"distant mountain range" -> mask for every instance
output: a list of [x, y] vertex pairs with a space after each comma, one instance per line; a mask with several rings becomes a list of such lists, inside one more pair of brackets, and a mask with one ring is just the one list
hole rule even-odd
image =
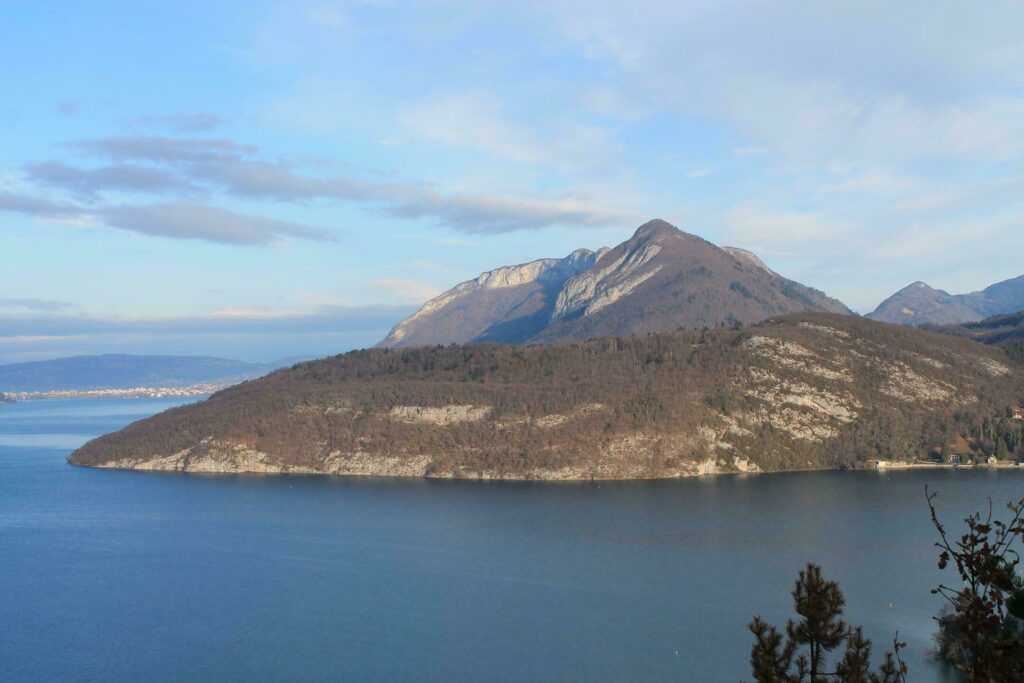
[[997, 283], [977, 292], [955, 295], [934, 288], [923, 282], [916, 282], [900, 290], [881, 303], [868, 317], [876, 320], [907, 325], [935, 324], [939, 325], [978, 321], [988, 317], [1024, 310], [1024, 275]]
[[191, 356], [162, 356], [109, 354], [71, 357], [49, 360], [0, 365], [0, 391], [8, 393], [70, 391], [74, 392], [155, 387], [171, 388], [202, 384], [227, 384], [262, 376], [285, 363], [257, 364], [215, 357]]
[[607, 336], [620, 336], [735, 323], [755, 323], [775, 315], [807, 312], [852, 313], [844, 304], [814, 289], [778, 275], [751, 253], [737, 248], [720, 247], [657, 219], [642, 225], [630, 239], [612, 249], [578, 250], [563, 259], [544, 259], [517, 266], [502, 267], [460, 284], [425, 304], [420, 310], [397, 325], [377, 346], [390, 347], [479, 342], [557, 342]]

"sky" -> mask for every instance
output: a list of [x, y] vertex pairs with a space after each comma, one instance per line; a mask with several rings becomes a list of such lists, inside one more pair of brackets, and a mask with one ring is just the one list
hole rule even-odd
[[867, 313], [888, 295], [917, 279], [958, 294], [1024, 273], [1024, 4], [1016, 2], [645, 2], [567, 1], [469, 2], [102, 2], [8, 3], [0, 20], [0, 348], [0, 363], [105, 352], [209, 354], [251, 360], [326, 355], [372, 344], [428, 298], [494, 267], [620, 243], [646, 220], [659, 217], [715, 243], [751, 249], [774, 269]]

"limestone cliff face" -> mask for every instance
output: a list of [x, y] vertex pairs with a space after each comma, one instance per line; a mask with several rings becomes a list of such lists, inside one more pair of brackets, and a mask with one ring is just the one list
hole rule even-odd
[[737, 323], [755, 323], [773, 315], [811, 311], [851, 313], [844, 305], [818, 291], [782, 277], [748, 251], [732, 248], [721, 248], [696, 236], [683, 232], [664, 221], [654, 220], [640, 227], [630, 239], [610, 251], [589, 269], [567, 280], [557, 298], [549, 324], [531, 340], [545, 342], [575, 340], [611, 335], [616, 336]]
[[535, 319], [539, 317], [541, 324], [547, 316], [555, 294], [566, 279], [590, 267], [604, 253], [580, 249], [561, 259], [542, 259], [515, 266], [500, 267], [458, 285], [428, 302], [417, 312], [394, 327], [379, 346], [390, 347], [453, 343], [464, 343], [483, 338], [495, 341], [517, 341], [516, 336], [528, 336], [536, 325]]
[[643, 269], [662, 249], [661, 244], [648, 242], [638, 245], [598, 264], [581, 274], [569, 279], [565, 284], [558, 296], [552, 315], [552, 320], [557, 320], [577, 311], [581, 311], [583, 315], [591, 314], [627, 295], [638, 286], [658, 272], [660, 265], [650, 269]]
[[1024, 373], [1000, 351], [965, 339], [878, 323], [846, 315], [804, 314], [773, 318], [754, 327], [599, 339], [570, 344], [521, 346], [479, 345], [367, 350], [302, 364], [223, 391], [203, 402], [163, 413], [91, 442], [70, 456], [71, 463], [98, 467], [197, 472], [244, 472], [527, 479], [610, 479], [678, 477], [713, 473], [863, 466], [868, 459], [902, 460], [940, 446], [949, 429], [968, 429], [1016, 404], [1024, 393]]
[[745, 249], [735, 247], [723, 246], [722, 250], [741, 261], [752, 265], [772, 275], [778, 275], [774, 271], [769, 268], [763, 261], [752, 252]]

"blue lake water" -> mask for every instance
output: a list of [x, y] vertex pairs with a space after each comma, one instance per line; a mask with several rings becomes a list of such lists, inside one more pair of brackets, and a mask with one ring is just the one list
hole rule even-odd
[[938, 602], [928, 591], [939, 579], [923, 490], [925, 482], [941, 492], [940, 511], [951, 525], [971, 509], [1024, 496], [1024, 471], [835, 472], [612, 483], [507, 483], [288, 476], [207, 476], [96, 470], [68, 466], [64, 460], [73, 446], [179, 401], [97, 399], [21, 403], [0, 410], [0, 679], [111, 681], [163, 680], [673, 681], [735, 681], [749, 677], [747, 622], [757, 613], [781, 625], [790, 614], [790, 591], [798, 570], [810, 559], [839, 581], [848, 599], [847, 617], [883, 647], [896, 631], [907, 642], [912, 681], [955, 680], [927, 657]]

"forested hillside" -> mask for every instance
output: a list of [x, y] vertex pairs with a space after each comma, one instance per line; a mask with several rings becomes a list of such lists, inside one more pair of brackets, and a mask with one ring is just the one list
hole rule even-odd
[[928, 327], [932, 330], [960, 336], [968, 337], [982, 343], [996, 346], [1003, 349], [1010, 359], [1024, 367], [1024, 310], [1011, 314], [994, 316], [977, 322], [956, 325]]
[[566, 478], [674, 477], [707, 472], [859, 467], [876, 458], [895, 459], [924, 455], [1024, 400], [1024, 376], [999, 351], [965, 339], [839, 315], [803, 314], [772, 319], [758, 325], [594, 340], [561, 345], [475, 345], [363, 350], [303, 364], [222, 391], [201, 403], [169, 411], [93, 441], [72, 455], [71, 463], [93, 466], [200, 471], [310, 472], [455, 477]]

